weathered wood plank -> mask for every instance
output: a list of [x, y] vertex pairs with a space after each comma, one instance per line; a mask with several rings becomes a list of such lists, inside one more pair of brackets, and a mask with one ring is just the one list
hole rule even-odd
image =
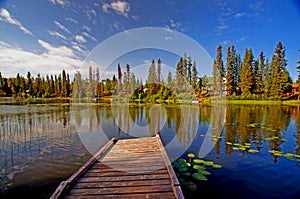
[[169, 174], [171, 179], [173, 190], [176, 196], [176, 198], [181, 199], [185, 198], [184, 197], [181, 189], [180, 184], [173, 169], [170, 161], [168, 157], [164, 147], [163, 145], [159, 134], [157, 134], [157, 141], [161, 148], [161, 149], [167, 168]]
[[173, 191], [172, 187], [169, 183], [169, 185], [161, 185], [147, 186], [127, 187], [115, 187], [105, 188], [85, 189], [73, 189], [70, 191], [70, 195], [84, 195], [82, 194], [89, 195], [97, 195], [116, 194], [123, 194], [142, 193], [153, 193], [168, 192]]
[[110, 182], [92, 183], [78, 183], [73, 187], [76, 188], [96, 188], [113, 187], [125, 187], [142, 186], [161, 185], [170, 185], [170, 183], [169, 179], [163, 179], [159, 180], [156, 179], [152, 180], [134, 181], [122, 181]]
[[[110, 195], [101, 195], [101, 199], [125, 199], [123, 198], [130, 199], [144, 198], [151, 199], [153, 198], [158, 199], [174, 199], [175, 197], [173, 192], [164, 192], [162, 193], [152, 193], [134, 194], [128, 194]], [[85, 195], [83, 196], [78, 196], [80, 195], [72, 196], [71, 195], [64, 197], [67, 199], [97, 199], [100, 197], [96, 195], [90, 196]]]
[[130, 176], [141, 175], [141, 174], [145, 175], [149, 175], [164, 174], [168, 174], [167, 170], [155, 170], [147, 172], [142, 172], [142, 173], [137, 170], [136, 172], [88, 172], [82, 177], [105, 177], [124, 176]]
[[113, 147], [107, 147], [101, 150], [82, 167], [66, 181], [62, 182], [57, 192], [59, 197], [62, 192], [72, 185], [72, 189], [70, 189], [66, 198], [139, 198], [183, 198], [182, 192], [175, 174], [160, 139], [159, 134], [154, 137], [121, 140], [113, 142]]
[[78, 182], [99, 182], [108, 181], [106, 182], [115, 181], [127, 181], [140, 180], [144, 180], [161, 179], [169, 179], [169, 175], [167, 174], [158, 174], [156, 175], [146, 175], [128, 176], [123, 176], [105, 177], [86, 177], [88, 178], [83, 177], [78, 180]]

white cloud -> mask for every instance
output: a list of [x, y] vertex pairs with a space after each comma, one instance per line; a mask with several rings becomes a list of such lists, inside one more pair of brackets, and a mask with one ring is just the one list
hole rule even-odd
[[107, 13], [109, 12], [110, 5], [108, 3], [104, 3], [102, 6], [102, 10]]
[[170, 21], [170, 25], [172, 28], [176, 28], [180, 26], [182, 24], [178, 22], [175, 22], [172, 18]]
[[230, 27], [226, 25], [220, 25], [216, 27], [218, 28], [216, 29], [221, 30], [228, 29]]
[[230, 40], [226, 40], [221, 43], [224, 45], [226, 45], [231, 43], [231, 41]]
[[127, 18], [131, 8], [129, 3], [125, 1], [117, 1], [113, 2], [109, 3], [111, 4], [105, 3], [102, 5], [102, 10], [107, 13], [109, 13], [109, 11], [111, 8], [114, 12]]
[[63, 35], [55, 31], [50, 31], [49, 29], [48, 33], [53, 36], [66, 40], [66, 37]]
[[237, 13], [233, 16], [236, 18], [240, 18], [247, 15], [245, 14], [247, 13]]
[[72, 50], [65, 46], [54, 47], [52, 46], [48, 43], [44, 41], [39, 39], [38, 42], [38, 43], [49, 52], [46, 52], [50, 55], [57, 55], [69, 57], [73, 57], [75, 56]]
[[73, 45], [72, 48], [82, 53], [84, 52], [83, 48], [82, 50], [78, 45]]
[[111, 31], [116, 30], [118, 31], [119, 30], [122, 28], [121, 25], [122, 24], [118, 22], [114, 22], [114, 23], [109, 25], [109, 28]]
[[70, 17], [68, 17], [66, 18], [64, 19], [73, 23], [78, 24], [78, 21]]
[[29, 34], [32, 35], [32, 33], [27, 29], [17, 20], [12, 16], [11, 15], [8, 10], [7, 10], [3, 8], [0, 11], [0, 20], [2, 20], [10, 24], [18, 26], [25, 34]]
[[60, 73], [62, 69], [69, 71], [74, 71], [74, 68], [82, 67], [80, 66], [84, 63], [78, 57], [74, 55], [73, 50], [68, 48], [64, 46], [55, 47], [46, 42], [42, 40], [38, 40], [38, 42], [45, 50], [44, 52], [39, 54], [37, 53], [24, 50], [18, 47], [12, 46], [4, 42], [0, 42], [0, 64], [1, 70], [5, 71], [5, 76], [15, 76], [17, 72], [22, 73], [22, 70], [25, 74], [28, 70], [33, 74], [55, 74]]
[[237, 44], [238, 43], [242, 42], [249, 38], [249, 36], [243, 36], [245, 37], [241, 37], [241, 38], [237, 40]]
[[87, 42], [85, 38], [81, 35], [76, 35], [75, 38], [76, 41], [80, 43], [86, 43]]
[[69, 2], [66, 0], [49, 0], [50, 2], [56, 5], [60, 5], [60, 6], [64, 7], [69, 5]]
[[91, 30], [91, 28], [85, 25], [82, 27], [82, 28], [88, 32], [92, 31]]
[[83, 32], [82, 35], [94, 41], [97, 41], [97, 39], [86, 32]]
[[52, 22], [59, 28], [65, 32], [66, 32], [70, 34], [71, 33], [65, 26], [60, 23], [56, 21]]

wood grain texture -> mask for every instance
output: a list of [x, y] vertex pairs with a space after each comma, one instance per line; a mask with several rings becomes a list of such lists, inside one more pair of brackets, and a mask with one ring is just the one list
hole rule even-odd
[[85, 164], [66, 181], [63, 181], [57, 189], [56, 193], [52, 199], [61, 197], [70, 198], [120, 198], [184, 198], [176, 176], [158, 134], [154, 137], [129, 139], [121, 140], [113, 140], [102, 149]]

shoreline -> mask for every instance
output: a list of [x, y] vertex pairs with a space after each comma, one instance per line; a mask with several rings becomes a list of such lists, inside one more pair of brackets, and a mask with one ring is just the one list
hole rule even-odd
[[[139, 104], [143, 105], [154, 104], [183, 104], [206, 105], [217, 104], [236, 105], [273, 105], [280, 106], [284, 105], [295, 106], [300, 106], [300, 100], [256, 100], [258, 99], [252, 100], [228, 99], [221, 100], [217, 99], [209, 98], [203, 98], [202, 102], [196, 103], [192, 100], [163, 100], [150, 101], [142, 100], [130, 100], [125, 102], [129, 104]], [[54, 104], [58, 103], [59, 104], [63, 103], [63, 104], [67, 103], [72, 104], [74, 100], [72, 97], [68, 97], [46, 98], [21, 98], [5, 97], [1, 97], [0, 102], [6, 102], [12, 101], [16, 103], [27, 104]], [[107, 104], [113, 102], [112, 98], [101, 98], [97, 100], [97, 102], [90, 100], [86, 98], [76, 99], [78, 104]], [[124, 104], [123, 100], [116, 100], [115, 102]]]

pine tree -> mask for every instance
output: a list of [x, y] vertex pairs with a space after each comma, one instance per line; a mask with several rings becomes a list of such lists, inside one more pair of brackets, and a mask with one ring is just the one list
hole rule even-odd
[[266, 63], [264, 68], [263, 79], [265, 94], [266, 97], [269, 97], [270, 93], [270, 91], [272, 83], [272, 71], [269, 65], [269, 63], [268, 59], [266, 59]]
[[0, 90], [4, 89], [3, 88], [3, 78], [1, 72], [0, 73]]
[[118, 64], [118, 70], [117, 68], [118, 72], [118, 92], [120, 93], [122, 90], [122, 74], [120, 64]]
[[192, 82], [191, 80], [192, 87], [196, 92], [197, 88], [196, 90], [197, 84], [197, 73], [196, 62], [195, 60], [192, 68]]
[[178, 94], [179, 93], [180, 93], [184, 91], [184, 76], [183, 72], [184, 74], [183, 63], [183, 58], [181, 57], [179, 62], [178, 63], [176, 68], [175, 83], [175, 88]]
[[236, 53], [235, 52], [234, 61], [233, 73], [234, 81], [234, 88], [235, 88], [234, 90], [237, 96], [238, 95], [240, 94], [240, 90], [238, 86], [240, 79], [241, 62], [240, 54]]
[[173, 80], [172, 73], [171, 71], [168, 72], [167, 81], [167, 88], [170, 90], [172, 90], [172, 84]]
[[68, 91], [67, 86], [68, 88], [67, 83], [67, 79], [65, 70], [63, 70], [62, 73], [62, 96], [64, 97], [68, 96]]
[[224, 69], [222, 57], [222, 47], [220, 44], [217, 49], [216, 61], [215, 59], [213, 67], [213, 73], [215, 89], [217, 90], [220, 96], [222, 95], [223, 85]]
[[157, 64], [157, 80], [159, 86], [161, 83], [161, 61], [159, 57]]
[[[298, 66], [296, 67], [298, 74], [298, 76], [297, 83], [300, 84], [300, 57], [298, 63], [297, 61]], [[300, 85], [299, 87], [299, 93], [300, 91]], [[300, 50], [299, 51], [300, 53]]]
[[74, 80], [73, 93], [73, 97], [76, 98], [81, 98], [83, 94], [82, 90], [82, 86], [81, 73], [78, 71], [77, 71], [74, 76]]
[[278, 41], [277, 47], [276, 45], [275, 53], [272, 58], [272, 60], [271, 67], [273, 71], [272, 88], [271, 86], [272, 95], [277, 98], [281, 98], [281, 96], [285, 93], [290, 92], [291, 88], [292, 81], [288, 72], [286, 69], [287, 62], [285, 59], [285, 49], [280, 41], [279, 43]]
[[229, 46], [227, 50], [227, 61], [226, 78], [226, 90], [230, 96], [231, 95], [232, 95], [235, 90], [234, 79], [233, 73], [234, 63], [234, 49], [233, 45], [232, 47]]
[[157, 76], [155, 67], [155, 63], [153, 59], [152, 62], [149, 68], [148, 74], [148, 78], [147, 81], [150, 95], [154, 93], [156, 89], [157, 80]]
[[240, 78], [239, 87], [243, 96], [248, 96], [246, 95], [252, 94], [254, 84], [253, 73], [253, 58], [252, 51], [251, 47], [248, 51], [248, 49], [246, 49], [245, 56], [243, 61], [243, 65], [240, 72]]
[[255, 94], [260, 96], [262, 93], [263, 83], [261, 70], [259, 64], [259, 60], [255, 60], [254, 65], [254, 92]]
[[192, 85], [192, 60], [190, 56], [188, 57], [187, 70], [187, 76], [189, 84], [190, 85]]

